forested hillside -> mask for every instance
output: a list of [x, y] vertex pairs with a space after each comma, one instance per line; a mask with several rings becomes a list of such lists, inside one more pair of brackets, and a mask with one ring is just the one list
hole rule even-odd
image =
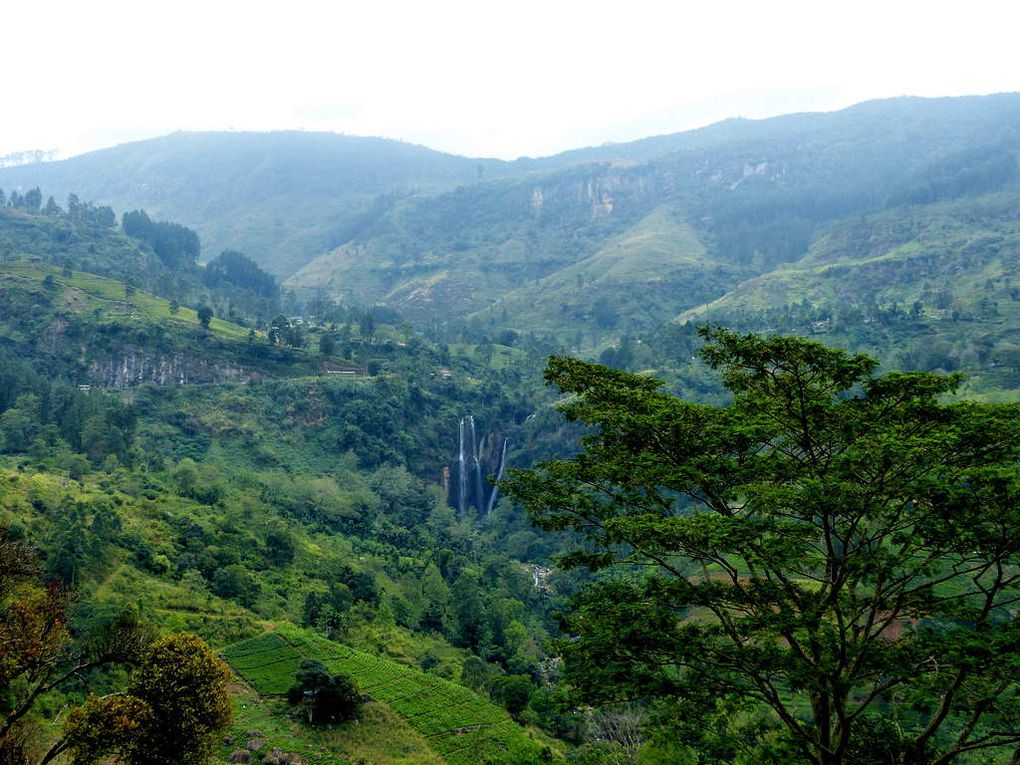
[[[551, 159], [544, 173], [471, 186], [436, 196], [402, 199], [336, 250], [310, 263], [286, 282], [304, 290], [323, 288], [341, 300], [369, 297], [397, 308], [412, 318], [479, 319], [484, 324], [600, 336], [647, 330], [714, 295], [719, 297], [748, 278], [804, 257], [817, 237], [834, 221], [889, 208], [911, 207], [913, 217], [925, 217], [926, 205], [1008, 189], [1016, 196], [1019, 96], [1000, 96], [977, 99], [897, 100], [864, 104], [835, 114], [793, 116], [758, 122], [732, 121], [693, 133], [568, 155], [564, 160], [579, 161], [563, 170]], [[530, 310], [529, 297], [542, 295], [541, 310]], [[650, 146], [663, 152], [649, 157]]]
[[[533, 694], [552, 695], [544, 645], [558, 593], [535, 585], [532, 567], [553, 549], [502, 503], [459, 515], [445, 471], [456, 465], [458, 421], [473, 413], [479, 441], [473, 456], [495, 474], [498, 445], [513, 436], [515, 465], [530, 462], [528, 417], [541, 405], [526, 388], [502, 388], [492, 360], [417, 341], [404, 343], [400, 328], [367, 320], [330, 326], [277, 326], [261, 333], [195, 312], [118, 281], [37, 261], [9, 259], [2, 264], [3, 335], [0, 356], [0, 524], [39, 549], [44, 575], [79, 594], [74, 618], [86, 626], [126, 608], [162, 630], [189, 630], [218, 648], [257, 635], [268, 626], [296, 624], [360, 649], [356, 665], [341, 665], [373, 699], [364, 712], [365, 726], [329, 732], [295, 723], [277, 688], [235, 686], [239, 744], [269, 757], [275, 749], [320, 762], [376, 761], [400, 743], [405, 763], [528, 762], [554, 760], [561, 745], [537, 729], [554, 725], [555, 712], [529, 710]], [[53, 705], [81, 703], [87, 687], [115, 686], [117, 676], [99, 673], [90, 685], [67, 685], [51, 696]], [[340, 647], [326, 641], [306, 656], [329, 661]], [[44, 705], [35, 711], [45, 741], [50, 709]], [[294, 681], [294, 668], [278, 679], [285, 691]], [[323, 337], [335, 344], [336, 356], [320, 350]], [[373, 369], [344, 360], [355, 355]]]
[[965, 370], [970, 391], [1016, 391], [1020, 384], [1020, 360], [1017, 342], [1020, 332], [1020, 235], [1016, 213], [1020, 188], [956, 201], [907, 206], [839, 223], [822, 232], [803, 259], [743, 283], [720, 299], [684, 313], [678, 321], [698, 323], [710, 321], [748, 329], [811, 334], [842, 345], [877, 352], [890, 368]]
[[58, 162], [0, 169], [0, 188], [41, 187], [63, 200], [70, 192], [114, 208], [119, 212], [141, 208], [196, 229], [212, 253], [231, 248], [249, 253], [272, 272], [286, 276], [312, 258], [345, 240], [378, 200], [475, 182], [481, 177], [500, 173], [504, 163], [458, 157], [395, 141], [324, 134], [292, 133], [181, 133], [104, 150]]

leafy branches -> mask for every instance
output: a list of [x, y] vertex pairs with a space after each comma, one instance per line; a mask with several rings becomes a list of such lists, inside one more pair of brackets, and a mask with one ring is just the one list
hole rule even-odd
[[575, 459], [547, 462], [534, 471], [514, 471], [505, 486], [541, 528], [578, 531], [587, 542], [562, 562], [617, 572], [581, 595], [564, 625], [576, 639], [564, 642], [568, 677], [584, 697], [595, 702], [654, 696], [682, 704], [707, 686], [722, 696], [753, 698], [769, 708], [803, 761], [822, 764], [845, 762], [875, 710], [898, 710], [909, 697], [924, 716], [908, 730], [901, 748], [907, 763], [932, 750], [947, 764], [964, 752], [1020, 743], [1020, 732], [1007, 713], [1020, 673], [1020, 634], [1009, 614], [1020, 596], [1020, 482], [1017, 477], [1020, 412], [1017, 407], [940, 403], [960, 378], [926, 373], [875, 374], [876, 361], [796, 338], [765, 338], [708, 327], [703, 355], [734, 395], [729, 407], [699, 406], [661, 393], [655, 380], [564, 358], [551, 359], [546, 379], [574, 397], [563, 406], [564, 415], [596, 429]]

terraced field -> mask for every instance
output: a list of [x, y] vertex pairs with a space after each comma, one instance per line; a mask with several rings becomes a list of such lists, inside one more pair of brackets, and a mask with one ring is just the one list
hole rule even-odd
[[425, 738], [433, 749], [450, 765], [483, 765], [487, 763], [522, 763], [538, 762], [540, 748], [506, 712], [466, 688], [418, 670], [350, 648], [294, 627], [284, 626], [276, 630], [231, 646], [222, 655], [241, 676], [263, 695], [282, 695], [293, 684], [295, 673], [303, 660], [313, 658], [323, 662], [331, 671], [343, 673], [353, 678], [361, 690], [389, 707]]

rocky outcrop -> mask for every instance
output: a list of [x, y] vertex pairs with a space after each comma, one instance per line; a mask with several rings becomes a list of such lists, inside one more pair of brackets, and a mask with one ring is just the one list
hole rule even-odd
[[146, 383], [161, 385], [177, 385], [240, 382], [247, 382], [262, 379], [265, 375], [255, 369], [231, 362], [200, 357], [183, 353], [164, 354], [147, 352], [137, 348], [127, 348], [107, 358], [93, 360], [87, 363], [87, 383], [97, 387], [121, 389], [134, 387]]

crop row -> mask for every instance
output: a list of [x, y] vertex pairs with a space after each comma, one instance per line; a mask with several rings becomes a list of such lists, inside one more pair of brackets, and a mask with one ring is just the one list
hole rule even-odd
[[237, 660], [260, 655], [274, 649], [285, 648], [290, 649], [291, 647], [284, 639], [274, 632], [268, 632], [258, 636], [230, 646], [223, 651], [223, 655], [232, 664]]

